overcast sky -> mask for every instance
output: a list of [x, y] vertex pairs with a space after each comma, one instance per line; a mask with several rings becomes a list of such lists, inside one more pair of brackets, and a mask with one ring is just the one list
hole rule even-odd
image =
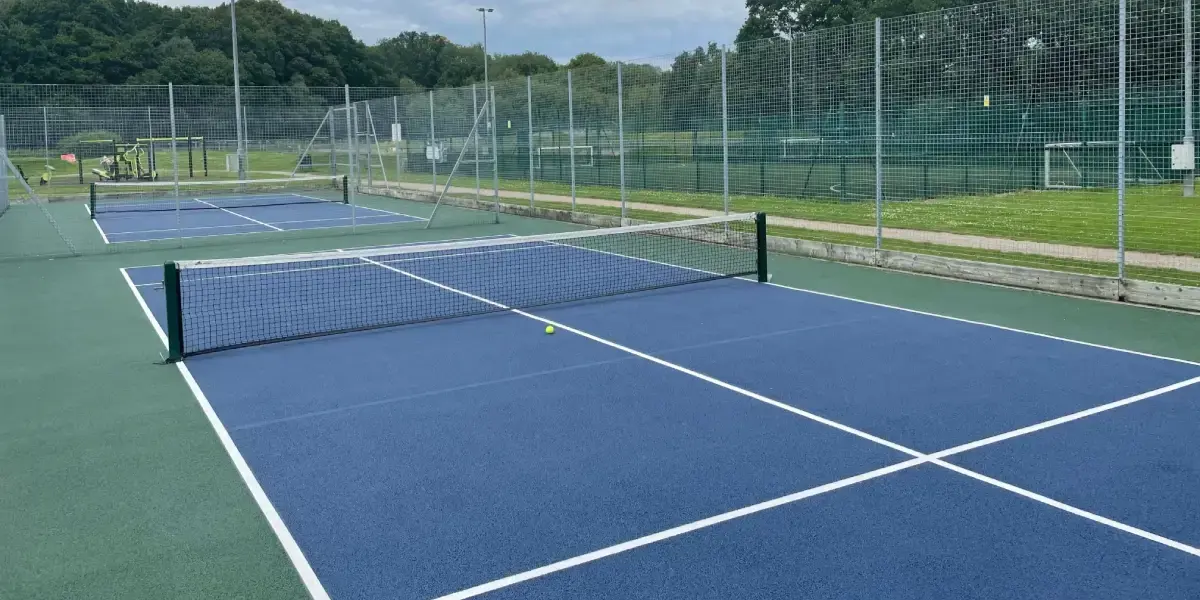
[[[668, 64], [677, 53], [713, 42], [731, 44], [746, 15], [745, 0], [293, 0], [282, 0], [284, 5], [306, 13], [338, 21], [350, 28], [356, 36], [369, 44], [407, 30], [419, 30], [442, 34], [459, 44], [478, 43], [482, 37], [479, 13], [473, 9], [484, 4], [496, 9], [488, 18], [489, 52], [518, 53], [528, 50], [542, 53], [562, 62], [581, 52], [593, 51], [608, 59], [660, 59], [652, 62]], [[217, 6], [225, 0], [153, 0], [160, 4]]]

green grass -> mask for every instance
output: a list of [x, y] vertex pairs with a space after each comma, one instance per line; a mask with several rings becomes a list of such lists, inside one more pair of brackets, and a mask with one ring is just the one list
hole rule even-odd
[[[39, 185], [46, 161], [43, 156], [25, 153], [10, 155], [13, 162], [23, 170], [30, 186], [39, 196], [50, 199], [87, 195], [90, 185], [96, 178], [91, 172], [91, 168], [99, 168], [99, 159], [84, 160], [85, 184], [78, 184], [78, 166], [52, 156], [49, 164], [55, 169], [51, 184], [46, 186]], [[252, 170], [248, 176], [253, 179], [274, 178], [284, 176], [272, 172], [290, 173], [297, 163], [297, 156], [292, 152], [250, 151], [247, 157]], [[228, 180], [237, 178], [237, 174], [225, 170], [225, 156], [231, 152], [208, 151], [208, 176], [204, 175], [200, 150], [193, 150], [193, 177], [188, 178], [187, 171], [186, 154], [180, 153], [180, 181]], [[168, 154], [159, 154], [159, 181], [168, 181], [173, 178]], [[19, 198], [24, 197], [24, 189], [16, 179], [9, 179], [10, 197]], [[297, 175], [324, 175], [328, 172], [300, 171]]]
[[[884, 238], [883, 249], [992, 263], [1108, 277], [1117, 277], [1117, 264], [1019, 253], [1013, 253], [916, 242]], [[771, 225], [768, 230], [770, 235], [870, 248], [875, 246], [875, 237], [818, 230]], [[1200, 286], [1200, 273], [1169, 269], [1146, 268], [1129, 265], [1126, 270], [1128, 278], [1193, 286]], [[626, 217], [643, 221], [662, 222], [680, 220], [680, 214], [635, 209], [626, 211]], [[579, 212], [620, 217], [620, 207], [584, 205]], [[535, 206], [570, 211], [570, 203], [538, 200]], [[512, 198], [501, 198], [507, 204], [527, 205]]]
[[[888, 201], [883, 206], [883, 223], [887, 227], [975, 235], [1006, 239], [1107, 248], [1117, 247], [1117, 202], [1115, 190], [1037, 190], [978, 196], [949, 196], [923, 201]], [[1200, 198], [1183, 198], [1177, 185], [1135, 186], [1128, 189], [1126, 204], [1127, 250], [1200, 256]], [[873, 202], [845, 202], [789, 198], [767, 195], [733, 195], [729, 201], [734, 212], [764, 211], [773, 216], [873, 226], [875, 208]], [[721, 194], [646, 190], [628, 190], [628, 201], [672, 206], [722, 210], [723, 204]], [[577, 197], [619, 201], [619, 189], [606, 186], [578, 186]], [[569, 185], [540, 181], [535, 183], [537, 194], [569, 195]], [[528, 192], [528, 181], [500, 180], [501, 190]], [[427, 174], [407, 174], [405, 182], [424, 183], [432, 179]], [[463, 186], [474, 178], [455, 177]]]

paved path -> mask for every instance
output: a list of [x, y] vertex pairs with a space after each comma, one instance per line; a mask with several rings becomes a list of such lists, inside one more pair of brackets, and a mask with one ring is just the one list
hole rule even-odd
[[[1114, 249], [1017, 240], [965, 234], [883, 227], [884, 238], [985, 250], [1038, 255], [1097, 262], [1116, 262], [1116, 253]], [[1153, 268], [1166, 268], [1200, 272], [1200, 257], [1170, 255], [1133, 251], [1126, 251], [1126, 261], [1128, 265]], [[873, 226], [840, 223], [774, 216], [768, 216], [768, 222], [773, 225], [874, 237], [876, 233]], [[629, 202], [628, 207], [633, 210], [640, 210], [700, 217], [716, 215], [717, 211], [700, 208], [663, 205], [639, 202]], [[619, 207], [620, 201], [577, 197], [576, 205]], [[563, 195], [537, 194], [534, 201], [562, 203], [570, 204], [572, 198]], [[452, 186], [448, 192], [455, 195], [474, 195], [474, 188]], [[528, 199], [529, 193], [500, 190], [501, 197]], [[402, 188], [426, 191], [430, 189], [430, 184], [400, 183]], [[490, 188], [480, 191], [485, 196], [490, 195]]]

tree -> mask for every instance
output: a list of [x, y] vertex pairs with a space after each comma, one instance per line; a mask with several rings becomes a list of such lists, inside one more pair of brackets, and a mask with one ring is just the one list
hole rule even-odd
[[541, 54], [529, 52], [518, 55], [497, 56], [493, 61], [496, 78], [522, 77], [557, 71], [560, 66], [549, 57]]
[[605, 60], [594, 53], [586, 52], [578, 55], [571, 59], [567, 64], [567, 68], [572, 70], [592, 67], [603, 66], [607, 64]]
[[443, 52], [451, 43], [443, 36], [422, 32], [410, 31], [399, 34], [395, 37], [381, 41], [374, 49], [374, 54], [389, 67], [396, 76], [409, 79], [426, 88], [435, 87], [440, 81], [443, 67], [441, 63]]
[[739, 45], [756, 40], [784, 36], [791, 32], [804, 32], [873, 20], [877, 17], [888, 18], [973, 4], [978, 0], [747, 0], [748, 18], [739, 31], [737, 41]]

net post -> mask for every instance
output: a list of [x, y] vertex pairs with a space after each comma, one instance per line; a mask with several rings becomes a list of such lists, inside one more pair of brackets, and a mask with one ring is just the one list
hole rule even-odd
[[344, 175], [340, 178], [340, 182], [342, 187], [342, 204], [349, 204], [349, 180], [348, 176]]
[[89, 183], [89, 211], [90, 215], [93, 220], [96, 218], [97, 192], [96, 187], [96, 182]]
[[184, 352], [181, 301], [179, 278], [179, 270], [175, 262], [166, 262], [163, 268], [163, 280], [166, 302], [168, 350], [168, 362], [175, 362], [182, 360]]
[[769, 281], [768, 265], [767, 238], [767, 230], [766, 213], [759, 212], [755, 214], [756, 244], [757, 252], [757, 281], [764, 283]]

